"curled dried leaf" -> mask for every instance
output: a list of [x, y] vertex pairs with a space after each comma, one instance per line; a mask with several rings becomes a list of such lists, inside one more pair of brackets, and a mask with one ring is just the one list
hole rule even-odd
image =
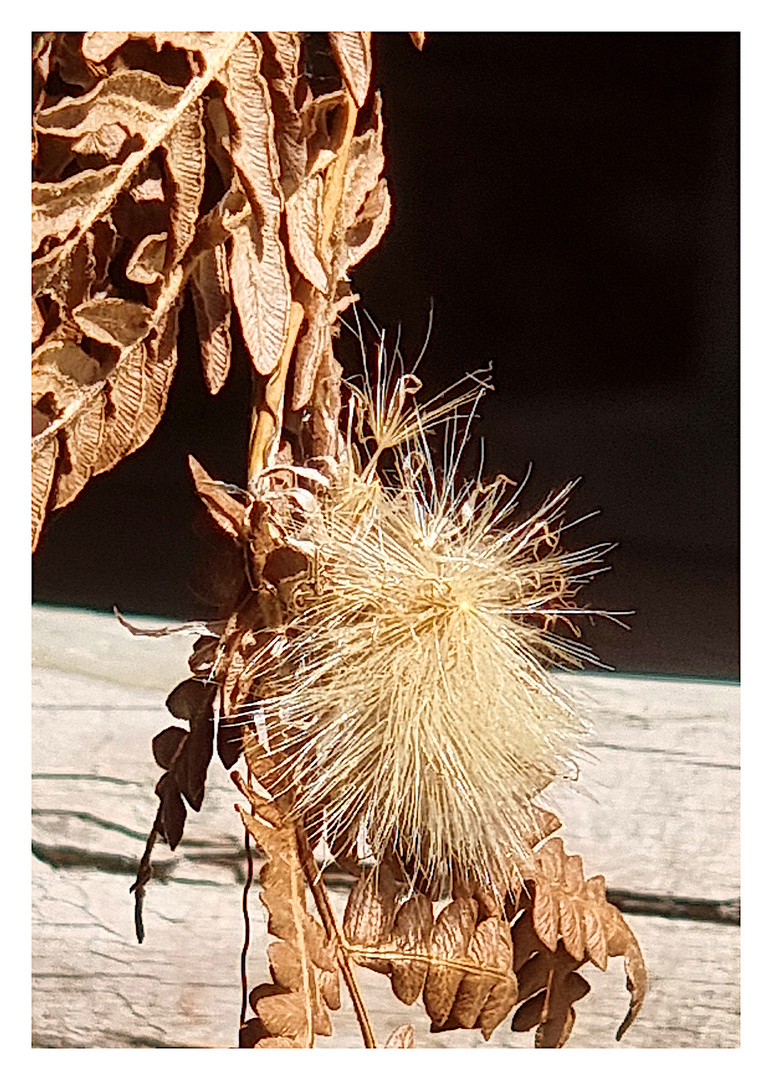
[[62, 240], [73, 232], [89, 226], [92, 222], [92, 206], [99, 197], [114, 188], [120, 169], [119, 165], [110, 165], [100, 170], [84, 170], [61, 182], [47, 183], [36, 183], [32, 185], [32, 251], [37, 251], [44, 239], [49, 237]]
[[137, 283], [145, 285], [152, 285], [162, 280], [164, 272], [168, 237], [168, 233], [163, 232], [156, 234], [149, 234], [140, 240], [128, 261], [125, 272], [128, 279]]
[[187, 459], [197, 493], [218, 526], [235, 539], [242, 539], [244, 531], [245, 507], [228, 492], [228, 486], [212, 479], [196, 459], [192, 455]]
[[370, 44], [371, 35], [370, 31], [330, 32], [329, 36], [333, 51], [340, 70], [356, 104], [360, 107], [364, 104], [369, 88], [372, 70], [372, 64]]
[[74, 139], [99, 132], [102, 128], [119, 123], [125, 130], [146, 140], [167, 111], [172, 110], [179, 101], [183, 92], [180, 88], [171, 86], [152, 72], [140, 70], [119, 70], [105, 77], [90, 92], [75, 98], [66, 97], [51, 107], [39, 111], [34, 121], [39, 132], [70, 139]]
[[191, 289], [196, 317], [204, 376], [210, 393], [217, 394], [224, 384], [230, 368], [231, 354], [231, 338], [230, 331], [231, 309], [230, 287], [225, 246], [221, 244], [202, 253], [195, 263], [191, 279]]
[[56, 441], [50, 441], [32, 453], [31, 510], [32, 521], [31, 528], [31, 541], [32, 551], [36, 547], [45, 518], [49, 495], [51, 490], [55, 474], [58, 449]]
[[523, 895], [523, 909], [513, 928], [515, 963], [520, 985], [519, 1000], [521, 1004], [513, 1020], [513, 1030], [526, 1030], [537, 1026], [536, 1046], [563, 1046], [569, 1036], [575, 1019], [574, 1003], [589, 992], [589, 985], [576, 970], [588, 960], [605, 971], [609, 956], [623, 955], [631, 1001], [628, 1013], [616, 1036], [620, 1039], [640, 1011], [646, 989], [646, 970], [637, 941], [617, 909], [606, 900], [605, 883], [601, 876], [585, 880], [580, 857], [566, 855], [561, 838], [550, 836], [535, 855], [533, 881], [527, 881]]
[[234, 230], [230, 269], [234, 298], [242, 326], [244, 338], [258, 373], [268, 374], [276, 368], [287, 338], [291, 293], [283, 246], [279, 239], [280, 214], [282, 209], [279, 160], [273, 137], [273, 117], [268, 86], [261, 70], [262, 47], [255, 35], [245, 34], [227, 64], [226, 104], [236, 122], [236, 132], [232, 142], [232, 154], [254, 214]]
[[151, 325], [153, 316], [152, 310], [145, 305], [118, 298], [103, 298], [81, 304], [72, 313], [73, 318], [83, 333], [98, 341], [124, 349], [129, 349], [146, 336]]

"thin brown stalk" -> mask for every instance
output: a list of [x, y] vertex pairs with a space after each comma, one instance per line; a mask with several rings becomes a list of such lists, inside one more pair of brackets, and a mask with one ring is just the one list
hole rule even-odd
[[255, 377], [255, 402], [253, 408], [252, 425], [249, 454], [249, 470], [250, 486], [263, 469], [270, 464], [270, 451], [277, 433], [281, 428], [282, 416], [287, 376], [298, 333], [304, 316], [304, 305], [293, 299], [290, 309], [288, 335], [279, 363], [261, 392], [257, 378]]
[[[244, 938], [240, 963], [240, 972], [242, 993], [240, 1019], [240, 1031], [245, 1026], [248, 1002], [248, 984], [247, 963], [250, 940], [250, 923], [248, 902], [250, 890], [253, 882], [254, 866], [249, 830], [245, 829], [244, 843], [247, 868], [246, 879], [243, 891], [242, 906], [244, 925]], [[251, 782], [251, 775], [248, 770], [248, 782]]]
[[350, 995], [355, 1014], [360, 1027], [365, 1048], [377, 1048], [374, 1033], [354, 973], [353, 968], [326, 889], [312, 852], [304, 829], [299, 825], [296, 829], [298, 852], [305, 877], [313, 897], [323, 925], [329, 939], [335, 946], [337, 960]]

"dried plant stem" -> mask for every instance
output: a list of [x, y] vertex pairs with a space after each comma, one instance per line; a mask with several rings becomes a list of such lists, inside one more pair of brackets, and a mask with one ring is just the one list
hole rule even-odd
[[145, 893], [145, 887], [152, 877], [151, 860], [152, 852], [157, 840], [162, 834], [162, 813], [160, 805], [155, 821], [148, 837], [145, 849], [141, 858], [136, 879], [129, 891], [135, 893], [135, 932], [138, 943], [142, 945], [145, 935], [143, 917], [143, 904]]
[[[248, 1002], [248, 985], [247, 962], [250, 938], [249, 895], [253, 880], [254, 872], [254, 863], [249, 830], [245, 829], [244, 839], [247, 871], [243, 892], [242, 905], [244, 924], [244, 939], [240, 963], [240, 971], [242, 994], [240, 1021], [240, 1030], [245, 1026]], [[248, 769], [247, 776], [247, 783], [251, 786], [251, 773]]]
[[337, 959], [352, 1001], [353, 1008], [359, 1024], [365, 1048], [377, 1048], [377, 1044], [361, 993], [356, 980], [350, 958], [329, 899], [328, 894], [312, 852], [304, 829], [299, 825], [296, 830], [298, 852], [304, 875], [311, 892], [323, 925], [329, 939], [335, 946]]
[[339, 141], [339, 147], [335, 161], [330, 166], [323, 196], [323, 219], [321, 241], [321, 251], [326, 251], [331, 238], [334, 222], [343, 192], [346, 168], [357, 117], [357, 107], [347, 91], [343, 91], [341, 106], [336, 118], [335, 141]]
[[288, 335], [279, 363], [265, 385], [262, 391], [255, 376], [255, 401], [253, 407], [252, 426], [250, 440], [248, 473], [250, 486], [263, 469], [270, 464], [270, 452], [276, 436], [280, 430], [287, 376], [296, 340], [304, 315], [304, 305], [297, 300], [293, 300], [290, 307]]

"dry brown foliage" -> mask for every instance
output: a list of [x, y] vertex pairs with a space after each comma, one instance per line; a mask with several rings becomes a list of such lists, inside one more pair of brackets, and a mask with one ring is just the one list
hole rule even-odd
[[277, 803], [260, 797], [248, 784], [240, 781], [239, 786], [250, 802], [252, 814], [238, 808], [244, 824], [266, 858], [259, 875], [262, 887], [261, 898], [269, 913], [268, 932], [278, 940], [267, 947], [272, 982], [258, 985], [250, 993], [249, 1002], [256, 1016], [241, 1028], [240, 1046], [302, 1048], [312, 1047], [315, 1035], [332, 1035], [332, 1023], [328, 1010], [340, 1008], [338, 972], [333, 943], [327, 937], [323, 928], [307, 911], [305, 900], [304, 855], [301, 840], [293, 823], [283, 820]]
[[[295, 32], [37, 33], [33, 45], [33, 417], [32, 544], [35, 548], [47, 513], [72, 501], [87, 482], [145, 443], [162, 414], [177, 360], [177, 322], [186, 289], [191, 289], [206, 385], [217, 394], [230, 370], [234, 309], [254, 371], [254, 408], [246, 493], [214, 479], [191, 458], [192, 481], [211, 518], [239, 554], [228, 607], [197, 641], [190, 658], [191, 677], [171, 692], [166, 705], [188, 727], [169, 726], [153, 740], [154, 758], [164, 773], [158, 783], [159, 809], [135, 883], [137, 936], [143, 940], [142, 907], [154, 842], [180, 843], [188, 807], [200, 810], [213, 752], [229, 770], [246, 750], [247, 778], [232, 774], [250, 809], [238, 808], [247, 834], [261, 851], [260, 897], [268, 912], [270, 981], [252, 988], [238, 1038], [241, 1047], [311, 1047], [317, 1035], [330, 1035], [342, 977], [352, 998], [366, 1047], [376, 1044], [354, 973], [357, 964], [384, 974], [400, 1002], [422, 1002], [434, 1032], [478, 1028], [485, 1039], [510, 1015], [513, 1030], [534, 1030], [537, 1047], [564, 1046], [589, 985], [577, 971], [587, 961], [604, 970], [610, 957], [624, 956], [632, 1004], [617, 1034], [619, 1039], [641, 1008], [647, 979], [639, 948], [618, 910], [607, 902], [603, 877], [584, 878], [580, 857], [565, 855], [553, 815], [538, 814], [529, 860], [493, 886], [459, 875], [446, 897], [391, 852], [375, 867], [359, 858], [354, 836], [336, 836], [331, 856], [353, 879], [345, 916], [338, 926], [314, 853], [320, 839], [296, 812], [293, 789], [279, 784], [281, 749], [269, 753], [254, 720], [262, 689], [253, 677], [255, 657], [283, 623], [298, 582], [314, 574], [313, 551], [299, 539], [292, 522], [323, 476], [318, 470], [338, 455], [341, 369], [332, 351], [338, 316], [354, 300], [347, 273], [377, 244], [389, 221], [390, 199], [385, 180], [380, 96], [372, 89], [369, 32], [330, 32], [323, 66], [315, 71], [306, 36]], [[413, 1027], [395, 1029], [385, 1047], [413, 1047]]]
[[386, 228], [391, 207], [383, 171], [381, 100], [369, 90], [371, 65], [368, 33], [331, 32], [328, 40], [340, 74], [324, 83], [303, 69], [303, 36], [294, 32], [38, 33], [33, 42], [32, 546], [34, 551], [47, 512], [71, 502], [92, 476], [108, 470], [147, 440], [163, 412], [175, 366], [178, 316], [188, 286], [194, 301], [205, 381], [213, 394], [223, 386], [230, 366], [232, 308], [255, 370], [262, 407], [256, 420], [252, 467], [259, 468], [271, 454], [286, 388], [293, 410], [310, 409], [309, 437], [317, 452], [327, 453], [329, 404], [334, 407], [339, 368], [331, 350], [336, 317], [353, 299], [346, 273], [375, 246]]
[[[563, 1047], [575, 1023], [575, 1003], [590, 993], [590, 985], [577, 971], [587, 961], [606, 971], [609, 957], [624, 956], [631, 1006], [616, 1035], [619, 1040], [640, 1010], [646, 990], [646, 972], [638, 944], [617, 908], [607, 901], [602, 875], [585, 880], [580, 856], [566, 856], [561, 839], [552, 835], [561, 825], [552, 813], [542, 812], [530, 873], [520, 880], [515, 874], [504, 904], [489, 890], [470, 882], [455, 883], [454, 895], [446, 904], [419, 890], [395, 860], [376, 866], [354, 866], [350, 853], [340, 853], [339, 864], [356, 873], [341, 927], [337, 926], [307, 840], [292, 818], [290, 799], [261, 797], [234, 772], [234, 780], [251, 805], [252, 815], [239, 809], [246, 826], [267, 859], [260, 878], [277, 886], [275, 892], [265, 888], [260, 897], [269, 911], [269, 931], [284, 942], [301, 940], [304, 926], [313, 926], [313, 949], [319, 948], [321, 927], [309, 920], [303, 900], [302, 870], [323, 916], [329, 949], [321, 954], [325, 965], [333, 958], [342, 971], [352, 994], [367, 1046], [375, 1045], [365, 1008], [351, 972], [352, 962], [389, 977], [394, 995], [407, 1006], [420, 1000], [434, 1032], [478, 1028], [486, 1041], [509, 1015], [513, 1032], [535, 1029], [536, 1048]], [[276, 966], [273, 943], [268, 952], [274, 982], [254, 988], [249, 999], [256, 1016], [242, 1028], [242, 1046], [312, 1046], [312, 1034], [330, 1034], [329, 1015], [323, 1008], [312, 947], [295, 948], [288, 975]], [[264, 778], [274, 765], [252, 739], [247, 743], [247, 760]], [[412, 1028], [394, 1031], [387, 1045], [412, 1046]], [[322, 1000], [332, 1009], [340, 1002], [335, 990]], [[272, 998], [267, 1020], [265, 996]]]

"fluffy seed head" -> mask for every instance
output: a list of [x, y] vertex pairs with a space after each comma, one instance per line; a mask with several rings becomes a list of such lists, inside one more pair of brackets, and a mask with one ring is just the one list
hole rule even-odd
[[[590, 656], [574, 638], [557, 634], [558, 624], [577, 613], [570, 600], [581, 581], [597, 572], [605, 546], [566, 556], [559, 548], [561, 520], [571, 484], [523, 521], [514, 517], [519, 491], [503, 477], [490, 484], [458, 482], [458, 462], [469, 426], [459, 419], [458, 398], [446, 432], [443, 468], [434, 465], [426, 429], [446, 406], [424, 413], [411, 405], [405, 376], [391, 395], [364, 394], [352, 408], [360, 455], [356, 455], [353, 435], [329, 487], [297, 529], [314, 551], [314, 574], [295, 593], [292, 616], [257, 658], [252, 674], [265, 691], [260, 704], [270, 750], [281, 750], [283, 781], [296, 792], [298, 810], [308, 818], [323, 820], [329, 837], [361, 830], [377, 860], [392, 853], [434, 883], [453, 873], [491, 884], [528, 856], [535, 799], [552, 780], [570, 771], [584, 723], [551, 682], [547, 665], [578, 665]], [[384, 446], [392, 456], [390, 473], [382, 468]]]

